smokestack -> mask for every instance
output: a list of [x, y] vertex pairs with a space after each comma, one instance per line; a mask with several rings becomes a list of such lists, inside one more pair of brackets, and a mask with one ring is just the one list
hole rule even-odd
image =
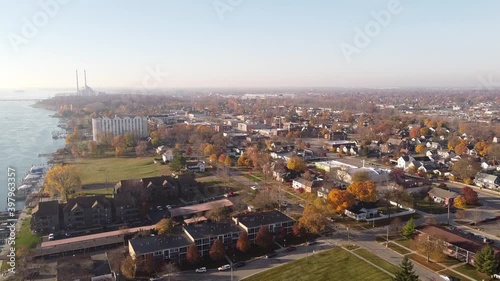
[[87, 83], [86, 74], [86, 70], [84, 70], [84, 76], [85, 84], [85, 88], [87, 88]]
[[79, 95], [80, 93], [79, 87], [78, 74], [78, 70], [76, 70], [76, 91], [77, 89], [76, 94]]

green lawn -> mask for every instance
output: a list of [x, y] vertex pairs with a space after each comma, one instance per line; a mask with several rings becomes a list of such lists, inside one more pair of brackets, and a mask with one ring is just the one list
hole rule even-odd
[[374, 264], [375, 264], [389, 272], [394, 273], [398, 271], [398, 267], [388, 262], [364, 249], [358, 249], [353, 252], [355, 253], [370, 261]]
[[252, 175], [246, 174], [242, 174], [244, 177], [254, 182], [258, 182], [257, 183], [262, 181], [261, 179], [256, 177]]
[[405, 248], [401, 247], [398, 245], [392, 242], [389, 242], [389, 248], [394, 251], [403, 255], [411, 253], [409, 252], [411, 251], [406, 250]]
[[[472, 266], [468, 264], [467, 264], [454, 268], [454, 270], [472, 278], [476, 280], [489, 280], [489, 277], [485, 274], [479, 272]], [[451, 275], [455, 276], [458, 274], [453, 274]], [[456, 276], [459, 277], [461, 276]]]
[[122, 158], [110, 157], [104, 158], [86, 158], [72, 159], [66, 162], [72, 164], [79, 168], [81, 172], [82, 186], [101, 184], [113, 185], [120, 180], [125, 179], [131, 179], [164, 175], [170, 175], [171, 171], [167, 165], [154, 164], [154, 159], [151, 157], [124, 157]]
[[30, 222], [31, 216], [26, 216], [28, 217], [25, 217], [22, 223], [19, 233], [17, 233], [15, 242], [16, 250], [17, 254], [22, 253], [30, 249], [34, 248], [40, 243], [42, 239], [41, 236], [32, 233], [30, 229]]
[[341, 248], [336, 248], [331, 250], [315, 254], [305, 258], [263, 272], [244, 279], [248, 281], [259, 281], [264, 280], [268, 281], [279, 280], [322, 280], [342, 281], [346, 280], [351, 281], [355, 280], [386, 281], [391, 278], [388, 274], [376, 268]]
[[412, 260], [420, 264], [421, 265], [426, 267], [434, 271], [439, 271], [445, 269], [444, 267], [437, 263], [431, 261], [427, 262], [427, 258], [425, 257], [423, 257], [417, 254], [410, 254], [409, 257]]
[[87, 196], [98, 195], [104, 195], [107, 197], [113, 197], [113, 188], [109, 187], [110, 188], [94, 189], [85, 189], [80, 192]]

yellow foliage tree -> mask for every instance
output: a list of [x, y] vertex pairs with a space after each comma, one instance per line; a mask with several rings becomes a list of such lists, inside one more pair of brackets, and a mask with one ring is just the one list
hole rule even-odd
[[204, 148], [203, 149], [204, 155], [207, 156], [211, 155], [216, 153], [216, 150], [214, 145], [212, 144], [205, 144]]
[[44, 184], [44, 190], [53, 196], [53, 195], [60, 194], [65, 202], [71, 193], [72, 194], [81, 189], [81, 183], [80, 174], [78, 170], [75, 166], [69, 165], [59, 165], [51, 168], [47, 173]]
[[484, 141], [482, 141], [475, 144], [474, 148], [479, 154], [479, 155], [484, 157], [487, 153], [488, 148], [488, 144]]
[[324, 214], [322, 208], [318, 208], [315, 204], [308, 204], [304, 209], [303, 215], [299, 220], [299, 225], [305, 229], [310, 233], [316, 234], [322, 231], [326, 228], [326, 222]]
[[159, 235], [170, 233], [174, 230], [174, 225], [171, 219], [166, 218], [162, 218], [155, 226], [156, 231], [157, 230]]
[[359, 201], [370, 202], [375, 202], [377, 199], [376, 190], [376, 186], [374, 182], [370, 181], [366, 181], [362, 182], [354, 182], [349, 185], [347, 189], [347, 191], [355, 196]]
[[329, 203], [335, 212], [339, 213], [339, 214], [344, 212], [344, 210], [352, 206], [355, 202], [355, 197], [350, 193], [344, 190], [334, 189], [330, 191], [327, 198]]
[[420, 144], [416, 146], [415, 151], [415, 152], [419, 153], [423, 153], [425, 150], [425, 146], [422, 144]]
[[304, 160], [303, 159], [296, 156], [294, 156], [289, 159], [287, 163], [287, 168], [290, 170], [298, 171], [300, 172], [305, 170], [306, 168], [306, 164]]
[[458, 195], [454, 200], [454, 207], [460, 209], [464, 209], [466, 206], [466, 201], [464, 196], [462, 195]]

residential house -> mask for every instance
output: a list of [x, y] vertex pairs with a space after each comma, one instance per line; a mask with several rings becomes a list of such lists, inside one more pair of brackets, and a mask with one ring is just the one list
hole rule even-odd
[[186, 167], [189, 171], [196, 172], [205, 172], [206, 165], [204, 161], [187, 161], [186, 163]]
[[363, 167], [359, 168], [337, 169], [337, 176], [341, 179], [346, 183], [350, 184], [353, 180], [352, 179], [353, 175], [357, 173], [366, 173], [369, 180], [377, 184], [383, 184], [387, 183], [390, 179], [390, 170], [383, 169], [369, 168]]
[[340, 131], [336, 131], [334, 132], [330, 132], [324, 135], [325, 139], [332, 140], [346, 140], [348, 139], [348, 135], [344, 132]]
[[305, 191], [311, 193], [318, 188], [322, 186], [323, 182], [322, 180], [309, 180], [302, 178], [297, 178], [292, 181], [292, 186], [294, 189], [298, 189], [303, 188], [304, 190]]
[[145, 261], [148, 255], [158, 258], [175, 260], [185, 258], [187, 249], [192, 242], [187, 235], [183, 233], [183, 234], [150, 236], [134, 238], [128, 241], [128, 247], [130, 256], [136, 261], [140, 263]]
[[60, 213], [59, 204], [57, 200], [53, 200], [51, 201], [42, 201], [37, 204], [32, 211], [31, 224], [31, 230], [38, 233], [43, 234], [53, 233], [60, 230], [60, 218], [59, 220]]
[[162, 158], [163, 162], [167, 162], [172, 160], [174, 156], [173, 154], [173, 150], [171, 149], [169, 149], [162, 154]]
[[452, 205], [453, 201], [452, 200], [458, 196], [458, 194], [454, 192], [439, 188], [436, 187], [431, 189], [428, 193], [430, 198], [431, 198], [437, 203], [442, 203], [447, 206], [450, 202]]
[[478, 173], [475, 178], [474, 180], [474, 184], [481, 187], [485, 188], [494, 189], [498, 189], [500, 186], [500, 177], [496, 175], [489, 174], [483, 173]]
[[358, 221], [361, 220], [371, 219], [377, 216], [378, 214], [378, 210], [376, 206], [376, 202], [357, 202], [355, 205], [348, 209], [344, 210], [345, 215]]
[[294, 219], [276, 210], [272, 210], [274, 211], [269, 211], [257, 213], [250, 213], [238, 216], [232, 218], [234, 222], [248, 233], [248, 237], [251, 241], [255, 240], [260, 227], [267, 227], [271, 233], [276, 233], [287, 234], [292, 233], [292, 229], [295, 222]]
[[63, 213], [63, 222], [66, 229], [82, 229], [94, 227], [101, 227], [111, 223], [113, 219], [111, 202], [103, 195], [96, 196], [78, 197], [69, 199], [62, 209]]

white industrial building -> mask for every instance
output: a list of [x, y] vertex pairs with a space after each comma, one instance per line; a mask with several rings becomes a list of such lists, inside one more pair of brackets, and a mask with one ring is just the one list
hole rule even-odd
[[97, 141], [100, 135], [112, 134], [114, 136], [123, 134], [127, 133], [131, 133], [135, 136], [141, 138], [148, 137], [148, 122], [146, 117], [137, 116], [133, 117], [119, 117], [115, 116], [114, 118], [109, 118], [105, 117], [92, 119], [92, 124], [93, 140]]

